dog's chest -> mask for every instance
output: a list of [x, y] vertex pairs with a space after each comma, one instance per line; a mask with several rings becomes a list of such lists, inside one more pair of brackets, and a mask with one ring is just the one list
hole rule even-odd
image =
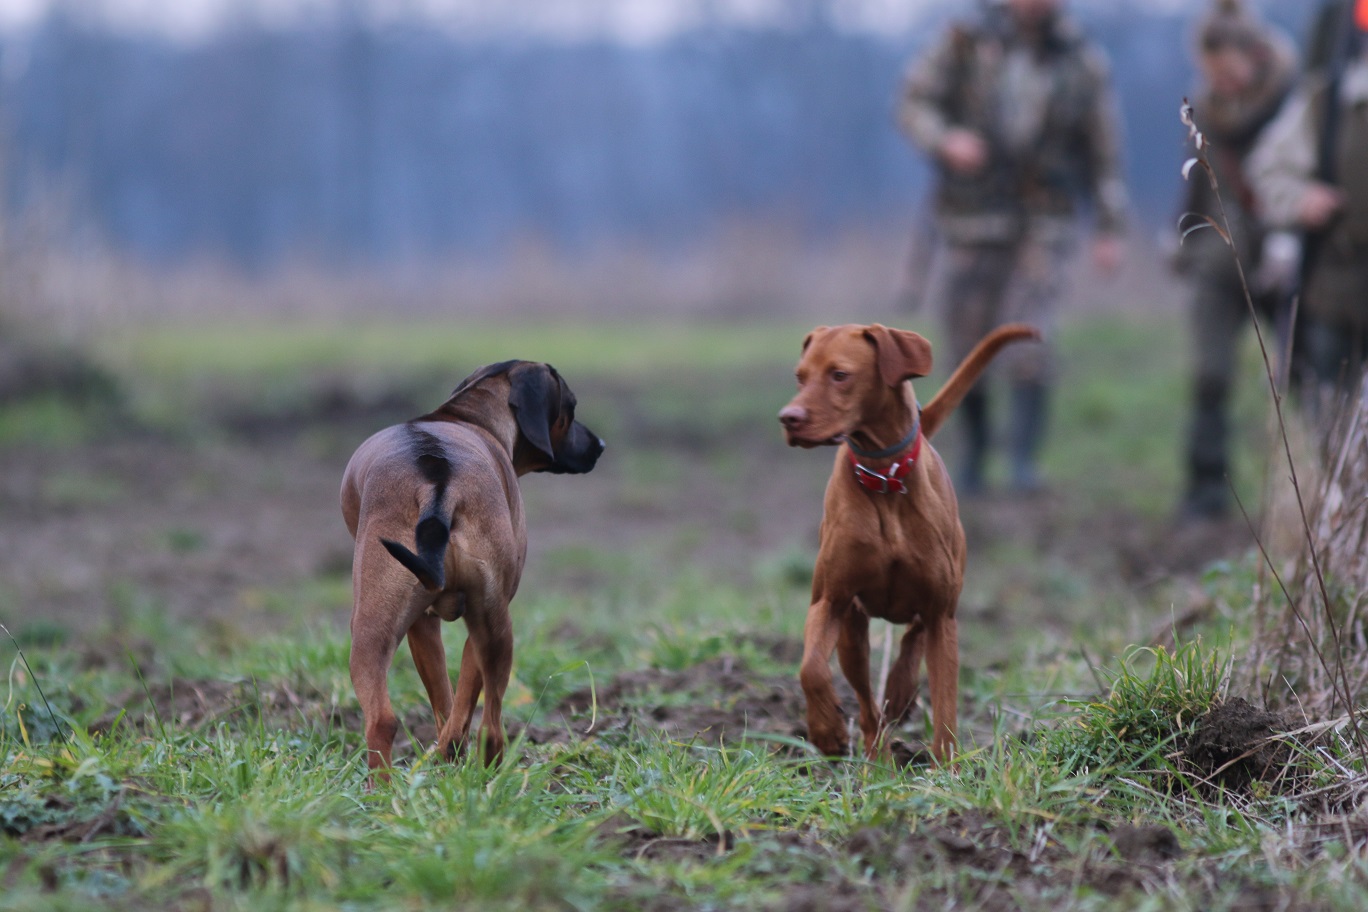
[[857, 596], [868, 615], [904, 624], [918, 616], [952, 611], [962, 585], [964, 549], [962, 532], [954, 518], [920, 515], [914, 510], [880, 510], [877, 514], [871, 511], [854, 523], [844, 521], [824, 529], [822, 565], [833, 596], [839, 599], [844, 595]]

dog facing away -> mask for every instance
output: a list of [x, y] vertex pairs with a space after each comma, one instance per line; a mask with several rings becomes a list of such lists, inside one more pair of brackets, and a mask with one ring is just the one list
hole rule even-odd
[[[826, 490], [800, 676], [807, 704], [809, 740], [826, 755], [845, 756], [849, 744], [829, 665], [833, 650], [859, 701], [859, 724], [869, 758], [881, 753], [886, 728], [905, 720], [915, 703], [920, 665], [925, 657], [929, 677], [933, 731], [932, 754], [942, 764], [950, 758], [956, 743], [959, 657], [956, 610], [964, 576], [966, 547], [955, 495], [943, 462], [928, 442], [999, 350], [1013, 341], [1041, 338], [1036, 328], [1019, 324], [1001, 326], [980, 342], [926, 407], [920, 409], [909, 380], [929, 374], [932, 366], [931, 344], [919, 334], [875, 324], [819, 327], [806, 337], [796, 371], [799, 392], [779, 414], [790, 447], [840, 446]], [[869, 618], [908, 625], [886, 683], [884, 706], [877, 706], [871, 690], [869, 663]]]
[[[517, 479], [530, 472], [582, 474], [592, 470], [606, 445], [575, 417], [576, 397], [550, 365], [524, 361], [508, 361], [482, 367], [462, 382], [441, 407], [412, 421], [381, 430], [360, 445], [345, 468], [340, 501], [346, 524], [354, 539], [350, 674], [363, 711], [369, 768], [390, 767], [398, 722], [389, 698], [387, 676], [395, 651], [405, 636], [437, 722], [437, 750], [450, 759], [464, 746], [477, 700], [484, 690], [483, 738], [486, 763], [501, 758], [505, 740], [500, 712], [514, 653], [509, 605], [519, 585], [527, 548], [523, 503]], [[445, 659], [440, 623], [464, 618], [468, 633], [454, 694]]]

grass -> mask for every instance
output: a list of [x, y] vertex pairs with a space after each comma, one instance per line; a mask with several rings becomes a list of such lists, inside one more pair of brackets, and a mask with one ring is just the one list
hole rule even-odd
[[[1130, 646], [1153, 619], [1170, 615], [1172, 590], [1118, 581], [1107, 560], [1045, 558], [1014, 534], [993, 538], [977, 555], [966, 603], [962, 762], [950, 770], [819, 760], [783, 725], [723, 740], [655, 725], [654, 712], [762, 710], [791, 693], [813, 546], [800, 534], [758, 554], [715, 556], [706, 531], [662, 519], [671, 528], [625, 552], [587, 538], [538, 552], [516, 605], [518, 648], [507, 713], [528, 732], [497, 770], [466, 759], [450, 766], [405, 745], [392, 780], [368, 789], [344, 626], [323, 621], [346, 610], [350, 583], [338, 568], [247, 592], [253, 609], [281, 619], [274, 632], [209, 629], [172, 618], [136, 577], [109, 581], [117, 623], [83, 641], [30, 622], [22, 639], [0, 641], [0, 909], [786, 909], [1108, 909], [1364, 908], [1368, 903], [1368, 833], [1349, 798], [1364, 772], [1334, 736], [1292, 747], [1293, 776], [1247, 789], [1217, 789], [1179, 755], [1202, 713], [1230, 695], [1231, 665], [1249, 631], [1253, 559], [1235, 555], [1195, 580], [1215, 610], [1171, 647]], [[751, 441], [785, 398], [801, 328], [762, 326], [617, 327], [605, 332], [482, 325], [443, 332], [411, 327], [177, 327], [107, 340], [103, 357], [120, 368], [134, 414], [174, 431], [223, 389], [265, 408], [304, 395], [317, 377], [449, 387], [474, 364], [508, 354], [553, 360], [577, 384], [585, 417], [623, 447], [621, 499], [646, 510], [661, 485], [690, 474], [721, 488], [729, 522], [744, 528]], [[1058, 521], [1086, 526], [1099, 511], [1152, 523], [1175, 503], [1185, 388], [1171, 320], [1109, 317], [1076, 322], [1063, 335], [1069, 379], [1062, 387], [1046, 472], [1078, 482]], [[116, 482], [60, 474], [47, 493], [66, 507], [113, 511], [122, 496]], [[394, 702], [410, 733], [429, 723], [422, 689], [402, 646], [390, 680]], [[188, 520], [169, 520], [149, 547], [202, 558], [213, 540]], [[77, 445], [59, 409], [54, 415], [5, 439], [40, 448]], [[590, 713], [557, 717], [565, 696], [588, 689], [599, 700], [592, 737]], [[1237, 406], [1237, 425], [1252, 435], [1262, 416], [1252, 380]], [[529, 523], [557, 505], [558, 492], [530, 490]], [[631, 693], [618, 685], [630, 673], [649, 682]], [[1252, 489], [1257, 473], [1247, 460], [1238, 483]], [[1152, 845], [1125, 834], [1167, 832]]]
[[[420, 756], [400, 768], [392, 781], [368, 791], [356, 733], [326, 724], [327, 700], [304, 704], [293, 721], [279, 717], [264, 693], [302, 677], [339, 689], [345, 642], [318, 636], [307, 650], [294, 639], [255, 644], [229, 664], [264, 675], [231, 712], [194, 726], [163, 718], [125, 718], [101, 734], [89, 731], [102, 706], [73, 707], [111, 684], [47, 656], [33, 656], [67, 738], [57, 732], [22, 665], [12, 670], [0, 745], [0, 826], [13, 835], [0, 841], [0, 863], [8, 872], [4, 909], [62, 908], [95, 902], [112, 907], [433, 908], [477, 903], [498, 909], [639, 908], [645, 898], [682, 907], [732, 908], [791, 898], [805, 883], [861, 897], [873, 907], [897, 908], [914, 881], [921, 897], [972, 897], [1017, 885], [1023, 908], [1102, 908], [1104, 897], [1089, 889], [1069, 889], [1065, 873], [1092, 878], [1098, 866], [1119, 865], [1105, 833], [1137, 820], [1169, 827], [1183, 850], [1156, 895], [1161, 906], [1231, 908], [1254, 887], [1325, 908], [1355, 908], [1365, 899], [1362, 857], [1354, 845], [1325, 846], [1308, 859], [1284, 844], [1291, 825], [1311, 814], [1289, 802], [1199, 798], [1162, 759], [1171, 741], [1219, 692], [1219, 660], [1201, 645], [1158, 656], [1151, 670], [1123, 664], [1108, 698], [1066, 714], [1064, 724], [1027, 743], [1006, 735], [968, 754], [955, 771], [900, 771], [859, 762], [813, 767], [806, 756], [787, 757], [765, 741], [712, 746], [674, 741], [646, 732], [540, 747], [523, 744], [495, 771], [468, 760], [451, 767]], [[984, 854], [989, 846], [1008, 859], [1036, 854], [1040, 877], [956, 863], [954, 852]], [[899, 840], [958, 827], [969, 835], [926, 858], [899, 856]], [[1148, 778], [1163, 769], [1180, 788], [1166, 797]], [[888, 844], [866, 859], [851, 848], [868, 851], [871, 831]]]

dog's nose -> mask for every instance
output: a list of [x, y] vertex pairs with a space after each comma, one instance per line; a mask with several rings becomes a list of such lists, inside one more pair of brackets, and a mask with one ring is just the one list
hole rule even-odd
[[808, 421], [808, 412], [801, 406], [790, 404], [779, 412], [779, 419], [785, 428], [792, 431], [800, 428]]

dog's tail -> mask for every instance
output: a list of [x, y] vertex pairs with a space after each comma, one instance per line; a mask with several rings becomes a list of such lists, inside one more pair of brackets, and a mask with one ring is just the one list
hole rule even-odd
[[445, 583], [444, 557], [450, 537], [450, 528], [447, 522], [439, 516], [431, 515], [420, 520], [415, 530], [416, 553], [393, 540], [381, 539], [381, 543], [390, 554], [416, 577], [426, 590], [434, 592], [441, 590]]
[[417, 554], [393, 540], [381, 539], [381, 543], [394, 558], [414, 575], [425, 589], [432, 592], [440, 591], [445, 585], [445, 553], [450, 540], [451, 527], [443, 504], [451, 474], [451, 465], [440, 452], [440, 447], [434, 442], [430, 448], [417, 456], [417, 464], [426, 481], [433, 485], [432, 496], [415, 527], [415, 542]]
[[921, 411], [922, 434], [929, 439], [960, 403], [984, 370], [1001, 349], [1014, 342], [1030, 339], [1039, 341], [1042, 337], [1040, 331], [1033, 326], [1017, 323], [1003, 325], [990, 333], [978, 343], [931, 400]]

